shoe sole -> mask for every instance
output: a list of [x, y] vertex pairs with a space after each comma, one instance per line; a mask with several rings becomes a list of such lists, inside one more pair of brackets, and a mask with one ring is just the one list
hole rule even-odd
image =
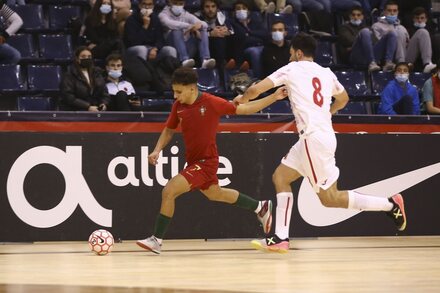
[[402, 231], [406, 229], [406, 223], [407, 223], [404, 204], [403, 198], [401, 194], [399, 194], [392, 197], [393, 201], [398, 205], [403, 215], [404, 221], [403, 225], [397, 229], [400, 231]]
[[284, 254], [288, 253], [288, 250], [277, 248], [279, 247], [266, 247], [262, 245], [261, 244], [258, 240], [252, 240], [251, 242], [251, 246], [255, 249], [261, 251], [269, 253], [277, 253]]
[[160, 254], [160, 251], [155, 250], [144, 244], [138, 241], [135, 243], [140, 247], [148, 251], [152, 252], [156, 254]]

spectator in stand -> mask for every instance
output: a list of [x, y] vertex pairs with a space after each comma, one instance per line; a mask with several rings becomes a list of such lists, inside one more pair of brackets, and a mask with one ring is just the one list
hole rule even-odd
[[264, 27], [262, 19], [255, 15], [250, 13], [248, 6], [244, 1], [238, 0], [234, 6], [234, 17], [231, 22], [234, 30], [233, 41], [233, 46], [231, 52], [231, 58], [226, 65], [226, 69], [231, 69], [238, 65], [241, 71], [247, 71], [249, 68], [249, 63], [245, 59], [245, 54], [251, 55], [250, 59], [253, 71], [255, 76], [261, 76], [261, 68], [259, 68], [261, 53], [261, 48], [268, 39], [269, 33], [265, 27]]
[[177, 53], [176, 49], [170, 46], [164, 46], [163, 29], [157, 13], [154, 10], [154, 4], [153, 0], [139, 0], [139, 9], [134, 11], [132, 15], [126, 21], [124, 32], [124, 43], [127, 49], [127, 54], [131, 54], [139, 57], [146, 61], [149, 60], [159, 59], [165, 56], [177, 57]]
[[281, 21], [275, 21], [271, 27], [271, 42], [266, 44], [265, 45], [262, 52], [262, 58], [263, 75], [267, 76], [271, 74], [278, 69], [288, 64], [290, 57], [290, 44], [285, 38], [287, 35], [285, 24]]
[[11, 9], [5, 4], [3, 0], [0, 0], [0, 18], [2, 18], [7, 25], [6, 29], [0, 26], [0, 64], [16, 64], [20, 61], [21, 57], [20, 52], [11, 46], [7, 43], [7, 39], [18, 31], [23, 24], [23, 21], [20, 16]]
[[[427, 109], [428, 114], [440, 114], [440, 67], [437, 67], [437, 72], [430, 78], [426, 81], [423, 87], [423, 100], [426, 106], [426, 111]], [[438, 60], [436, 65], [440, 65], [440, 60]]]
[[419, 95], [416, 87], [409, 82], [409, 75], [410, 69], [408, 63], [402, 62], [396, 65], [394, 76], [395, 78], [389, 82], [381, 94], [381, 101], [378, 110], [378, 114], [393, 115], [399, 114], [402, 115], [420, 115], [420, 104]]
[[[389, 0], [385, 5], [383, 15], [377, 22], [372, 25], [372, 29], [376, 38], [379, 40], [382, 38], [391, 34], [389, 37], [396, 38], [397, 40], [397, 46], [396, 50], [395, 59], [398, 62], [405, 62], [406, 58], [406, 48], [409, 41], [409, 35], [405, 27], [401, 25], [398, 16], [399, 11], [397, 2], [393, 0]], [[394, 69], [394, 63], [389, 63], [384, 65], [384, 70], [390, 70]]]
[[135, 91], [133, 85], [122, 77], [123, 63], [121, 54], [110, 54], [106, 59], [107, 81], [106, 87], [111, 99], [108, 110], [115, 111], [128, 111], [132, 110], [132, 108], [140, 106], [140, 100], [134, 97]]
[[227, 56], [227, 52], [229, 52], [232, 44], [231, 41], [231, 37], [234, 33], [232, 25], [227, 16], [223, 12], [219, 10], [219, 4], [218, 0], [202, 0], [201, 5], [201, 10], [194, 14], [201, 20], [208, 24], [209, 46], [211, 55], [216, 61], [217, 66], [221, 67], [225, 64]]
[[356, 6], [351, 9], [350, 16], [350, 21], [340, 26], [338, 36], [339, 40], [338, 45], [339, 53], [342, 60], [357, 67], [368, 67], [369, 72], [377, 71], [381, 69], [378, 63], [384, 60], [385, 62], [384, 70], [389, 71], [393, 69], [394, 65], [392, 61], [396, 50], [397, 42], [396, 35], [392, 33], [387, 34], [374, 44], [373, 34], [370, 28], [365, 24], [363, 10], [360, 6]]
[[111, 53], [116, 51], [121, 52], [123, 48], [123, 44], [119, 37], [116, 21], [113, 16], [113, 5], [111, 0], [97, 0], [88, 15], [85, 21], [85, 34], [89, 48], [95, 58], [104, 59]]
[[93, 65], [92, 53], [90, 49], [84, 46], [80, 46], [75, 50], [73, 63], [70, 67], [67, 73], [63, 75], [60, 86], [60, 110], [83, 111], [92, 111], [90, 112], [106, 111], [109, 103], [110, 99], [101, 70]]
[[169, 4], [159, 13], [159, 18], [165, 30], [165, 38], [168, 44], [176, 48], [180, 60], [183, 67], [192, 67], [196, 64], [193, 58], [196, 54], [198, 47], [198, 52], [202, 69], [203, 68], [214, 68], [216, 64], [215, 59], [211, 58], [209, 47], [209, 42], [207, 29], [208, 25], [195, 16], [184, 9], [184, 0], [169, 0]]
[[426, 27], [428, 19], [428, 15], [426, 11], [423, 7], [416, 7], [413, 12], [413, 25], [408, 28], [410, 36], [411, 36], [409, 42], [407, 50], [407, 62], [414, 64], [419, 56], [421, 57], [423, 68], [423, 73], [429, 73], [436, 68], [436, 65], [432, 63], [432, 48], [431, 37], [430, 33]]

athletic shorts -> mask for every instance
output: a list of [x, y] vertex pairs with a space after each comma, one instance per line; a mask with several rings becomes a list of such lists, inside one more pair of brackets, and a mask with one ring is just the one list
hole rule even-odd
[[304, 177], [308, 179], [316, 193], [319, 192], [320, 188], [326, 190], [327, 189], [336, 182], [339, 176], [339, 169], [336, 165], [335, 154], [337, 144], [335, 134], [326, 132], [316, 132], [306, 136], [301, 136], [297, 143], [293, 145], [289, 152], [281, 161], [282, 164], [299, 172]]
[[217, 173], [219, 162], [217, 158], [214, 159], [200, 160], [187, 166], [187, 167], [180, 172], [181, 175], [184, 176], [191, 186], [191, 190], [197, 189], [204, 190], [208, 189], [211, 185], [218, 184], [218, 180]]

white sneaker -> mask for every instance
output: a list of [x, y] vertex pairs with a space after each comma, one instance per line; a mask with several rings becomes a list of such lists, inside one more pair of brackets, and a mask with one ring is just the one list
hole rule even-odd
[[276, 7], [275, 3], [271, 2], [265, 7], [264, 12], [267, 13], [271, 13], [271, 14], [275, 12], [276, 8]]
[[195, 63], [194, 59], [186, 59], [188, 60], [184, 60], [182, 63], [182, 67], [194, 67]]
[[141, 240], [136, 241], [136, 244], [141, 247], [156, 254], [160, 254], [161, 252], [161, 245], [157, 240], [155, 236], [151, 236], [151, 237]]
[[389, 72], [394, 71], [396, 64], [391, 61], [386, 61], [385, 65], [383, 67], [383, 71]]
[[286, 6], [278, 12], [280, 12], [280, 14], [289, 14], [293, 13], [293, 7], [290, 5], [288, 5]]
[[372, 72], [381, 70], [380, 66], [374, 61], [373, 61], [369, 64], [368, 68], [368, 72]]
[[215, 59], [211, 58], [209, 59], [205, 59], [202, 64], [202, 68], [205, 69], [211, 69], [215, 67], [216, 63]]
[[438, 66], [437, 65], [432, 63], [431, 61], [430, 63], [426, 64], [423, 71], [425, 73], [429, 73], [434, 69]]

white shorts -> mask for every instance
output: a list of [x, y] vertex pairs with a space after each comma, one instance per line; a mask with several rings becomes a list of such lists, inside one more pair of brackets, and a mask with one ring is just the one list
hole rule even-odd
[[316, 132], [306, 136], [301, 136], [297, 143], [291, 147], [288, 154], [281, 160], [282, 164], [299, 172], [304, 177], [308, 179], [316, 193], [319, 192], [320, 188], [326, 190], [327, 189], [336, 182], [339, 176], [339, 169], [336, 165], [335, 154], [337, 143], [335, 134], [326, 132]]

